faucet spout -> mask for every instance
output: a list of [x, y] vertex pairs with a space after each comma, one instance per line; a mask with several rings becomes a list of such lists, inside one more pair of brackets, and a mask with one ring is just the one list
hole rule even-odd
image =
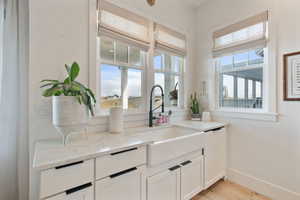
[[[153, 125], [153, 118], [154, 120], [153, 112], [159, 108], [161, 107], [161, 112], [164, 113], [164, 92], [162, 86], [158, 85], [154, 85], [151, 90], [150, 97], [150, 103], [149, 118], [149, 127], [152, 127]], [[160, 88], [161, 92], [161, 94], [162, 104], [159, 106], [153, 109], [153, 104], [152, 99], [153, 101], [153, 95], [155, 88]]]

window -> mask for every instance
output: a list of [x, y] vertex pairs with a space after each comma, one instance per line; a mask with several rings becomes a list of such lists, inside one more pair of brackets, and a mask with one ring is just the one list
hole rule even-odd
[[143, 103], [143, 96], [144, 98], [143, 89], [144, 85], [143, 79], [145, 67], [145, 59], [146, 53], [138, 48], [114, 40], [106, 37], [102, 37], [100, 43], [101, 64], [100, 65], [100, 92], [101, 96], [100, 101], [100, 108], [105, 109], [110, 108], [114, 106], [121, 106], [125, 109], [131, 109], [140, 110]]
[[262, 102], [263, 98], [262, 94], [263, 74], [264, 62], [264, 58], [263, 49], [255, 49], [257, 50], [246, 51], [246, 52], [234, 54], [230, 56], [224, 56], [217, 59], [217, 74], [219, 82], [219, 107], [246, 108], [262, 109]]
[[264, 97], [263, 90], [265, 80], [263, 80], [267, 57], [267, 28], [268, 12], [265, 12], [245, 20], [236, 24], [231, 25], [215, 32], [214, 35], [214, 44], [213, 55], [215, 59], [216, 67], [217, 89], [218, 93], [217, 108], [231, 108], [240, 110], [243, 109], [249, 109], [262, 110]]
[[[182, 56], [178, 56], [163, 52], [156, 52], [155, 56], [154, 57], [154, 68], [155, 72], [154, 77], [154, 83], [162, 86], [164, 90], [165, 96], [165, 105], [168, 107], [174, 106], [177, 107], [179, 106], [179, 96], [181, 95], [182, 87], [182, 79], [184, 64], [184, 59]], [[159, 92], [155, 92], [155, 101], [157, 104], [161, 101]]]
[[[186, 40], [185, 35], [159, 24], [152, 22], [145, 18], [113, 4], [107, 1], [103, 0], [99, 6], [97, 13], [98, 25], [98, 34], [96, 38], [97, 50], [97, 67], [91, 67], [89, 72], [91, 76], [89, 80], [92, 88], [96, 89], [99, 102], [99, 114], [106, 114], [108, 109], [114, 106], [121, 106], [126, 110], [131, 112], [140, 111], [146, 111], [148, 107], [146, 104], [146, 97], [151, 96], [148, 93], [153, 84], [158, 84], [163, 87], [165, 95], [165, 106], [183, 107], [183, 84], [184, 58], [186, 54]], [[156, 90], [154, 100], [156, 105], [161, 104], [160, 94]], [[147, 63], [153, 64], [153, 66], [146, 66]], [[154, 62], [148, 62], [153, 59]], [[95, 62], [92, 59], [91, 63]]]
[[242, 29], [225, 35], [220, 37], [216, 39], [215, 46], [217, 48], [225, 46], [232, 46], [237, 44], [242, 43], [248, 40], [258, 39], [262, 37], [264, 34], [264, 23], [260, 23]]

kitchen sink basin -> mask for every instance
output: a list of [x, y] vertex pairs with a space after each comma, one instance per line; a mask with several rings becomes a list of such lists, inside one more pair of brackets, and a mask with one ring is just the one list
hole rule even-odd
[[151, 132], [154, 142], [148, 145], [148, 163], [150, 166], [154, 166], [181, 156], [185, 154], [199, 150], [203, 147], [203, 134], [197, 130], [176, 126], [172, 126], [166, 128], [156, 129]]

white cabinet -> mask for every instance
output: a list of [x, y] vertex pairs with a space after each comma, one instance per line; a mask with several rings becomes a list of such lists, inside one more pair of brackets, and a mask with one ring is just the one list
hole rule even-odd
[[143, 200], [145, 195], [145, 179], [143, 175], [144, 167], [135, 167], [113, 174], [106, 178], [96, 181], [95, 194], [95, 200], [119, 200], [123, 199], [138, 200]]
[[123, 150], [116, 152], [97, 158], [96, 159], [96, 179], [98, 179], [106, 177], [110, 175], [121, 171], [127, 169], [145, 164], [146, 164], [146, 147], [141, 147], [139, 148], [135, 147], [137, 148], [132, 148]]
[[81, 161], [70, 163], [46, 170], [41, 172], [40, 181], [40, 197], [41, 199], [52, 195], [60, 193], [72, 188], [88, 183], [92, 182], [94, 179], [94, 160], [84, 160], [86, 161]]
[[[46, 200], [129, 200], [189, 200], [204, 189], [206, 189], [226, 175], [226, 128], [218, 128], [201, 134], [201, 140], [197, 140], [197, 147], [188, 153], [184, 152], [184, 155], [178, 154], [174, 157], [167, 158], [168, 161], [154, 167], [149, 164], [146, 169], [147, 157], [151, 156], [146, 147], [135, 147], [127, 149], [123, 149], [94, 159], [79, 161], [58, 166], [41, 172], [40, 189], [40, 198]], [[179, 153], [184, 144], [182, 142], [180, 146], [169, 146], [172, 152], [173, 147]]]
[[178, 165], [173, 167], [155, 175], [151, 176], [147, 178], [147, 200], [180, 200], [180, 166]]
[[202, 156], [191, 160], [186, 161], [182, 163], [181, 164], [181, 200], [188, 200], [190, 199], [198, 193], [203, 190], [203, 183], [204, 179], [203, 174], [203, 158]]
[[47, 199], [45, 200], [94, 200], [94, 192], [92, 183], [88, 183], [83, 185], [82, 185], [65, 191], [65, 192]]
[[205, 159], [205, 189], [209, 187], [216, 182], [225, 176], [226, 172], [226, 132], [225, 128], [220, 128], [205, 133], [205, 147], [204, 151]]

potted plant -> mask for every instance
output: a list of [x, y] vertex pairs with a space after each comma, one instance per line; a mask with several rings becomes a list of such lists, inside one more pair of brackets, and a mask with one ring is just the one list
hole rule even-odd
[[173, 106], [177, 106], [178, 102], [178, 88], [177, 90], [178, 86], [178, 81], [175, 85], [174, 91], [173, 89], [169, 94], [170, 98], [169, 98], [171, 102], [171, 103]]
[[191, 119], [194, 120], [201, 120], [201, 118], [200, 107], [199, 102], [197, 98], [197, 94], [195, 92], [193, 96], [193, 93], [190, 98], [191, 102], [191, 107], [190, 105], [191, 113]]
[[67, 77], [63, 81], [55, 80], [42, 80], [41, 83], [42, 83], [41, 88], [46, 88], [43, 92], [43, 97], [52, 97], [52, 121], [57, 130], [62, 134], [63, 138], [63, 142], [65, 145], [67, 136], [71, 133], [81, 131], [86, 128], [89, 113], [94, 117], [94, 107], [96, 100], [93, 92], [88, 88], [76, 80], [80, 71], [80, 67], [75, 61], [71, 66], [65, 65], [65, 68], [67, 72]]

